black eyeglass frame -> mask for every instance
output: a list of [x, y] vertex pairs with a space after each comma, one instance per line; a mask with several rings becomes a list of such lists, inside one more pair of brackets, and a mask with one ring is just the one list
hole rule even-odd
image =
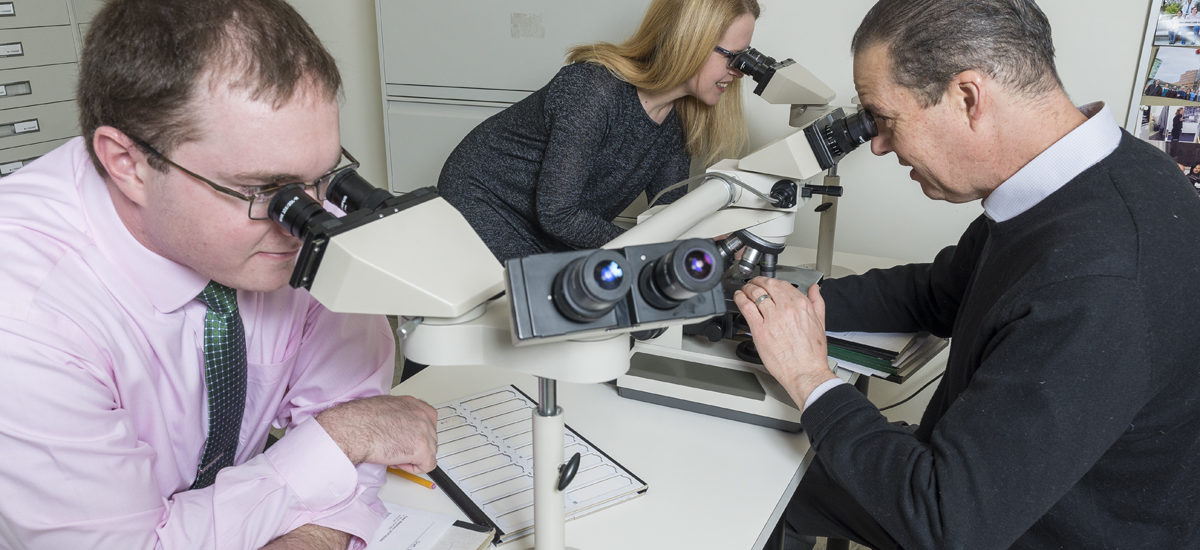
[[268, 205], [275, 193], [290, 185], [301, 185], [306, 192], [310, 189], [317, 189], [317, 200], [324, 201], [324, 196], [329, 184], [339, 175], [349, 170], [356, 170], [361, 164], [342, 146], [341, 153], [350, 163], [333, 169], [311, 182], [293, 182], [269, 186], [249, 195], [242, 193], [216, 183], [176, 163], [160, 152], [147, 142], [137, 137], [126, 134], [133, 142], [150, 154], [160, 159], [191, 177], [206, 184], [216, 191], [231, 196], [249, 203], [247, 213], [248, 218], [252, 220], [266, 220], [271, 218], [264, 212], [264, 216], [256, 217], [252, 214], [256, 204]]
[[749, 46], [742, 50], [736, 52], [727, 50], [718, 45], [719, 46], [714, 46], [714, 51], [728, 59], [727, 63], [727, 67], [731, 67], [733, 64], [736, 57], [751, 50], [753, 48]]

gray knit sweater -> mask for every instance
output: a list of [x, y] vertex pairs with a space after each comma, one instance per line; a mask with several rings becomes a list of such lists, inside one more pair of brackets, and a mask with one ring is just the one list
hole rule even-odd
[[[446, 161], [438, 182], [438, 192], [462, 213], [500, 261], [542, 252], [600, 247], [623, 231], [611, 221], [644, 191], [651, 198], [666, 187], [687, 178], [690, 159], [685, 148], [681, 126], [673, 111], [660, 125], [651, 120], [640, 103], [635, 87], [614, 77], [606, 68], [588, 62], [564, 66], [546, 86], [480, 124], [459, 144]], [[683, 189], [673, 191], [658, 203], [669, 202], [682, 195]]]

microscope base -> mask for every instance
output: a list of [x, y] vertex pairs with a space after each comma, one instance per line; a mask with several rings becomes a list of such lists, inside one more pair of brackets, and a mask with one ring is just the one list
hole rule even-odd
[[762, 416], [741, 411], [723, 408], [657, 393], [638, 390], [617, 386], [618, 395], [631, 399], [703, 414], [771, 428], [789, 432], [798, 432], [802, 430], [798, 422]]
[[627, 398], [792, 432], [800, 431], [800, 411], [794, 406], [784, 390], [768, 373], [750, 368], [740, 368], [733, 365], [716, 365], [698, 362], [702, 357], [680, 350], [655, 349], [656, 353], [635, 350], [631, 358], [629, 371], [616, 379], [618, 394]]

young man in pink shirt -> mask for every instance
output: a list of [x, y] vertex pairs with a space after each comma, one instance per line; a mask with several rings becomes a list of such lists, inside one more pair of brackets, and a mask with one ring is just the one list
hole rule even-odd
[[[264, 216], [270, 197], [282, 184], [303, 183], [318, 197], [334, 172], [350, 167], [339, 141], [339, 73], [331, 57], [304, 21], [284, 0], [112, 0], [92, 23], [84, 51], [78, 91], [82, 135], [4, 179], [0, 213], [0, 361], [4, 374], [0, 401], [0, 548], [359, 548], [380, 523], [382, 508], [376, 495], [389, 464], [420, 473], [434, 468], [436, 412], [418, 399], [389, 396], [396, 346], [383, 317], [335, 314], [304, 292], [286, 286], [301, 243]], [[227, 322], [245, 343], [228, 357], [213, 360], [205, 343], [213, 300], [198, 295], [219, 288], [234, 311]], [[271, 425], [287, 429], [284, 437], [264, 452]], [[212, 371], [220, 361], [232, 361], [230, 384]], [[226, 446], [215, 445], [227, 425]]]

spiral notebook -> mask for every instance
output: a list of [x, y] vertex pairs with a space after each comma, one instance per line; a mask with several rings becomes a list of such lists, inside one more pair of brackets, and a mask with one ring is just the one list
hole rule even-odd
[[[439, 446], [437, 457], [439, 467], [429, 474], [475, 523], [492, 526], [496, 529], [495, 542], [502, 543], [532, 534], [534, 529], [534, 507], [532, 444], [532, 413], [537, 403], [514, 386], [506, 386], [437, 405]], [[576, 453], [581, 455], [578, 472], [565, 491], [567, 521], [639, 496], [648, 489], [646, 483], [568, 426], [564, 430], [564, 460]]]

